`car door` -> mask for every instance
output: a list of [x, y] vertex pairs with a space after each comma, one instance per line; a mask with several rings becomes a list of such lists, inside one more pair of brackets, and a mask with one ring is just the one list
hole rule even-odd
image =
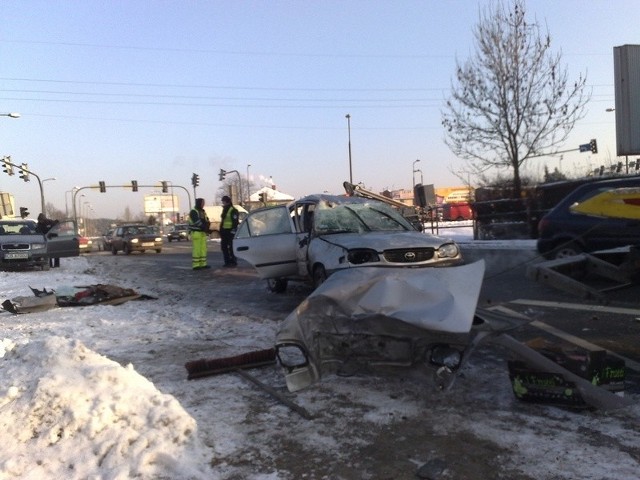
[[276, 206], [258, 210], [251, 212], [239, 227], [233, 245], [236, 256], [250, 263], [257, 271], [259, 276], [264, 279], [296, 276], [297, 272], [296, 249], [297, 241], [296, 234], [289, 210], [286, 206]]
[[79, 235], [77, 231], [76, 225], [73, 220], [62, 220], [52, 227], [45, 235], [47, 242], [47, 253], [50, 258], [58, 258], [79, 256]]

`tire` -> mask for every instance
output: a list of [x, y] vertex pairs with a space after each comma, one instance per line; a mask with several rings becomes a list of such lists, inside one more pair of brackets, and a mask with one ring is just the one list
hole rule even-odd
[[[172, 238], [170, 237], [168, 237], [168, 242], [171, 243], [172, 242]], [[178, 240], [179, 242], [179, 239]]]
[[284, 293], [286, 290], [289, 282], [285, 279], [277, 278], [275, 279], [267, 279], [267, 285], [269, 290], [274, 293]]
[[314, 267], [313, 274], [313, 284], [314, 288], [318, 288], [321, 284], [325, 282], [327, 278], [327, 276], [325, 268], [321, 265], [317, 265]]
[[128, 244], [124, 244], [123, 248], [123, 252], [127, 255], [130, 255], [131, 253], [131, 249], [129, 245]]
[[111, 251], [113, 255], [117, 255], [118, 251], [115, 246], [112, 246], [111, 249]]
[[162, 252], [162, 249], [156, 249], [155, 252], [159, 254]]
[[564, 242], [560, 244], [553, 249], [552, 255], [553, 259], [558, 259], [565, 258], [578, 255], [583, 252], [583, 250], [580, 245], [572, 241]]

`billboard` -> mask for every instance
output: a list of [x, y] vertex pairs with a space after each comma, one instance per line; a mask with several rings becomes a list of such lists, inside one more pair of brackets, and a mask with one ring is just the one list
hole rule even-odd
[[150, 194], [144, 196], [144, 211], [145, 215], [153, 215], [167, 213], [173, 214], [181, 211], [178, 196], [170, 194]]
[[640, 45], [625, 45], [614, 48], [614, 68], [615, 100], [616, 132], [617, 156], [634, 155], [640, 154]]

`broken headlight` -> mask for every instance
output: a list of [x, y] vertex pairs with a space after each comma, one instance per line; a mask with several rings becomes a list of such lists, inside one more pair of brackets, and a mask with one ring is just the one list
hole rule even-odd
[[441, 245], [438, 249], [438, 257], [443, 258], [454, 258], [459, 255], [459, 251], [458, 246], [454, 243], [446, 243], [448, 244]]
[[276, 355], [280, 364], [290, 372], [297, 368], [305, 367], [308, 363], [308, 357], [306, 351], [299, 345], [291, 343], [285, 343], [276, 345]]
[[462, 357], [461, 351], [446, 345], [437, 345], [431, 349], [429, 361], [433, 364], [440, 366], [446, 367], [453, 370], [459, 367]]
[[354, 249], [349, 251], [347, 257], [348, 261], [352, 264], [357, 265], [374, 262], [378, 262], [379, 258], [378, 254], [375, 250], [369, 249]]

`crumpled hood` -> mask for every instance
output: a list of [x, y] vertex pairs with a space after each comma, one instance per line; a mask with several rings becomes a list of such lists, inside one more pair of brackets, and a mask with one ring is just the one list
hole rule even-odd
[[450, 240], [418, 232], [406, 232], [399, 236], [396, 232], [368, 232], [362, 235], [351, 233], [345, 233], [326, 235], [321, 235], [318, 237], [331, 243], [339, 245], [346, 249], [361, 248], [369, 248], [374, 249], [379, 252], [383, 250], [409, 248], [436, 248], [445, 243], [454, 243]]

